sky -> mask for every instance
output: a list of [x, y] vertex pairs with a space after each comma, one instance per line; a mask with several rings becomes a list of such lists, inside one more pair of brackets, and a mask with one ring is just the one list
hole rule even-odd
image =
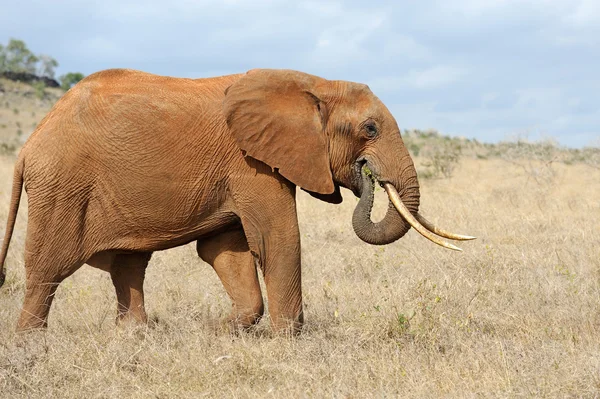
[[207, 77], [241, 72], [254, 68], [285, 68], [298, 70], [328, 78], [366, 83], [389, 108], [402, 129], [436, 129], [442, 133], [490, 142], [519, 138], [555, 140], [569, 147], [600, 146], [600, 0], [525, 0], [381, 1], [185, 0], [105, 1], [57, 0], [51, 1], [3, 0], [0, 9], [0, 42], [6, 44], [10, 38], [23, 39], [34, 53], [52, 55], [60, 64], [57, 75], [72, 71], [89, 74], [102, 69], [121, 67], [180, 77]]

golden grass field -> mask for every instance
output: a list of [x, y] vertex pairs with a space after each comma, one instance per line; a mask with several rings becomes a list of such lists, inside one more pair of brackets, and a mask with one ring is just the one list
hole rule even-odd
[[[102, 398], [107, 397], [337, 397], [598, 397], [600, 393], [600, 169], [584, 164], [527, 167], [500, 159], [479, 160], [463, 159], [451, 178], [422, 180], [422, 213], [452, 231], [476, 235], [480, 239], [462, 244], [463, 254], [439, 248], [412, 230], [402, 240], [381, 248], [362, 243], [352, 232], [351, 216], [356, 199], [346, 190], [343, 205], [327, 205], [299, 191], [298, 199], [303, 251], [303, 283], [306, 325], [300, 337], [270, 336], [265, 319], [254, 332], [235, 335], [211, 326], [229, 312], [229, 302], [216, 274], [196, 256], [193, 244], [155, 254], [149, 267], [145, 287], [150, 326], [133, 329], [115, 329], [116, 301], [109, 275], [85, 265], [58, 288], [47, 332], [16, 334], [15, 328], [24, 292], [23, 249], [26, 225], [26, 200], [22, 204], [7, 263], [8, 279], [0, 291], [0, 397]], [[0, 157], [0, 222], [3, 230], [7, 215], [14, 157]], [[532, 175], [546, 168], [553, 168], [544, 180]]]

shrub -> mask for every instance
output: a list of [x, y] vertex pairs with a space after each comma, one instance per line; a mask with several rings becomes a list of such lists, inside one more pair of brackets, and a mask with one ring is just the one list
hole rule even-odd
[[59, 78], [61, 86], [61, 88], [65, 91], [69, 90], [71, 87], [84, 78], [83, 74], [78, 72], [72, 73], [74, 72], [70, 72], [64, 75], [63, 75]]
[[27, 47], [24, 41], [12, 38], [11, 38], [7, 46], [0, 46], [0, 72], [10, 71], [13, 72], [22, 72], [35, 73], [36, 68], [36, 64], [39, 60]]
[[0, 142], [0, 155], [3, 155], [14, 154], [15, 150], [16, 150], [16, 146], [14, 143]]
[[59, 65], [57, 61], [53, 58], [47, 55], [42, 54], [38, 56], [40, 64], [38, 68], [38, 76], [44, 76], [49, 78], [54, 79], [55, 73], [55, 68]]
[[505, 160], [519, 167], [531, 178], [537, 183], [550, 183], [554, 178], [556, 173], [553, 167], [553, 163], [560, 160], [561, 151], [556, 142], [550, 139], [537, 142], [531, 142], [523, 138], [518, 138], [517, 141], [500, 143], [498, 151], [500, 157]]
[[42, 81], [38, 81], [33, 83], [32, 84], [32, 88], [33, 86], [35, 92], [35, 96], [40, 100], [44, 99], [45, 95], [46, 97], [46, 91], [45, 93], [46, 86], [44, 82]]
[[436, 140], [436, 142], [423, 150], [423, 154], [425, 158], [422, 165], [428, 168], [420, 174], [425, 178], [448, 178], [452, 177], [454, 170], [459, 164], [462, 152], [462, 148], [461, 145], [453, 140]]

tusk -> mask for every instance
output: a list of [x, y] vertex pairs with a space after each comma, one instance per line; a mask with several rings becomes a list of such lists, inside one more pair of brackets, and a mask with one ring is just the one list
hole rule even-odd
[[437, 227], [422, 216], [418, 212], [413, 216], [415, 216], [416, 220], [421, 224], [428, 230], [442, 237], [443, 237], [455, 240], [463, 241], [476, 239], [476, 237], [452, 233], [444, 230]]
[[404, 204], [395, 188], [389, 183], [385, 183], [384, 188], [390, 200], [403, 218], [417, 231], [426, 238], [435, 243], [446, 248], [458, 251], [462, 251], [462, 249], [441, 239], [421, 225]]

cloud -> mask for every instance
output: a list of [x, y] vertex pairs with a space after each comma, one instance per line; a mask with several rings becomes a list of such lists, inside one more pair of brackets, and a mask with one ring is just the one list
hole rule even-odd
[[455, 82], [459, 80], [466, 75], [467, 71], [466, 68], [442, 65], [440, 66], [436, 66], [419, 71], [413, 70], [409, 72], [408, 77], [409, 84], [416, 88], [423, 89], [439, 88]]
[[391, 76], [376, 78], [368, 82], [371, 89], [377, 92], [382, 92], [399, 91], [407, 88], [426, 90], [439, 89], [457, 82], [467, 75], [468, 70], [463, 67], [448, 65], [438, 65], [422, 69], [412, 69], [399, 76]]
[[587, 27], [592, 25], [596, 27], [600, 24], [600, 3], [595, 0], [582, 0], [575, 3], [577, 4], [572, 12], [567, 15], [566, 20], [567, 21], [577, 27]]
[[371, 50], [366, 44], [369, 38], [376, 34], [382, 25], [385, 18], [377, 13], [369, 13], [365, 16], [364, 14], [346, 13], [344, 18], [330, 26], [325, 27], [317, 36], [314, 50], [311, 56], [314, 63], [325, 68], [333, 68], [345, 64], [350, 60], [354, 62], [365, 62], [371, 58]]
[[23, 0], [4, 4], [0, 16], [0, 43], [11, 37], [22, 38], [34, 52], [50, 54], [61, 62], [56, 74], [74, 71], [89, 73], [110, 67], [129, 67], [172, 76], [203, 77], [238, 72], [257, 67], [297, 69], [329, 78], [365, 82], [385, 102], [404, 127], [432, 127], [444, 132], [487, 140], [499, 139], [518, 131], [538, 131], [553, 135], [569, 145], [585, 145], [597, 138], [600, 115], [598, 102], [600, 59], [600, 3], [595, 0], [471, 0], [415, 2], [339, 0], [302, 0], [295, 2], [280, 0], [169, 0], [82, 2], [71, 0], [56, 2]]

